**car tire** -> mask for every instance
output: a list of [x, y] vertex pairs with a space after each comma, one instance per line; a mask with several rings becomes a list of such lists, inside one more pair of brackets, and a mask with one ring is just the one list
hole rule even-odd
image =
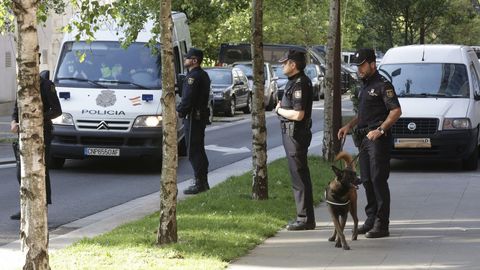
[[320, 92], [318, 88], [314, 88], [314, 92], [313, 99], [315, 101], [319, 101], [320, 99]]
[[226, 115], [230, 117], [233, 117], [235, 115], [236, 107], [236, 103], [235, 96], [232, 96], [230, 100], [229, 105], [225, 112]]
[[479, 154], [478, 149], [477, 147], [476, 150], [468, 156], [468, 158], [462, 160], [462, 166], [464, 170], [469, 170], [469, 171], [478, 169], [478, 158]]
[[187, 156], [187, 149], [186, 138], [184, 135], [183, 137], [178, 143], [177, 150], [179, 158], [181, 156]]
[[209, 125], [213, 123], [213, 117], [214, 113], [213, 108], [213, 103], [211, 102], [209, 102], [208, 107], [209, 112], [209, 116], [207, 121], [207, 125]]
[[50, 157], [49, 168], [52, 169], [62, 169], [65, 163], [65, 158]]
[[269, 99], [269, 102], [265, 109], [268, 111], [272, 111], [276, 105], [274, 95], [272, 94]]
[[249, 94], [248, 99], [247, 97], [247, 102], [246, 107], [244, 107], [242, 111], [246, 114], [247, 114], [251, 113], [252, 109], [252, 95]]

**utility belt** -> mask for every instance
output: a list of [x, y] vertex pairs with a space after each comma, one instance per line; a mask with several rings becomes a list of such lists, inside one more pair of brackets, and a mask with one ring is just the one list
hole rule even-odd
[[309, 119], [305, 121], [282, 121], [281, 124], [282, 134], [286, 134], [287, 133], [291, 136], [293, 136], [295, 131], [299, 131], [304, 130], [306, 131], [311, 129], [312, 123], [312, 121], [313, 120]]
[[[363, 128], [357, 128], [353, 130], [352, 135], [352, 136], [355, 146], [360, 147], [361, 144], [363, 140], [367, 135], [370, 131], [377, 129], [379, 128], [382, 122], [378, 122], [380, 123], [373, 124]], [[388, 130], [386, 130], [384, 135], [382, 136], [388, 136]]]

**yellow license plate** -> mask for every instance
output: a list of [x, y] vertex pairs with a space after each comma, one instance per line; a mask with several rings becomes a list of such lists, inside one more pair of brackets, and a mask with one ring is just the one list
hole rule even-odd
[[431, 142], [430, 138], [396, 138], [394, 141], [394, 147], [397, 148], [431, 148]]

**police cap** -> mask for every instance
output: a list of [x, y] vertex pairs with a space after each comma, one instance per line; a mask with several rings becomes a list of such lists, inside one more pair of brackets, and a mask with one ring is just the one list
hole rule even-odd
[[190, 48], [190, 49], [186, 55], [185, 54], [185, 58], [189, 59], [194, 57], [200, 60], [204, 59], [203, 58], [203, 51], [199, 49], [194, 48]]
[[305, 52], [300, 51], [292, 49], [289, 50], [289, 51], [285, 53], [284, 57], [283, 57], [278, 61], [281, 63], [282, 63], [288, 60], [291, 60], [297, 63], [303, 64], [306, 63], [306, 57]]
[[353, 63], [352, 61], [353, 64], [358, 66], [363, 64], [366, 60], [369, 63], [374, 62], [376, 61], [376, 57], [375, 52], [373, 49], [369, 48], [364, 48], [357, 50], [357, 51], [354, 56]]

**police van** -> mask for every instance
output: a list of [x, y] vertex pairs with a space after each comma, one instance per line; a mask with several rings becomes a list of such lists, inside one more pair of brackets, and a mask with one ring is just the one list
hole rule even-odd
[[402, 108], [402, 116], [391, 129], [394, 139], [394, 146], [391, 157], [401, 159], [425, 158], [434, 159], [456, 159], [461, 161], [464, 169], [469, 170], [476, 170], [478, 166], [478, 155], [480, 120], [480, 64], [474, 51], [470, 46], [456, 45], [413, 45], [393, 48], [385, 54], [379, 67], [380, 72], [389, 77], [394, 86]]
[[[152, 158], [156, 160], [161, 159], [162, 153], [161, 62], [160, 53], [155, 54], [153, 49], [146, 46], [152, 35], [153, 22], [148, 22], [135, 41], [127, 48], [122, 48], [119, 40], [123, 37], [122, 32], [115, 24], [102, 26], [94, 35], [94, 40], [90, 42], [85, 39], [75, 40], [76, 33], [65, 34], [53, 78], [64, 114], [53, 121], [54, 127], [51, 149], [51, 167], [61, 169], [66, 159], [80, 159], [101, 157], [106, 158]], [[173, 40], [174, 65], [177, 75], [184, 72], [183, 57], [191, 46], [191, 39], [186, 14], [173, 11], [172, 16], [174, 25]], [[177, 123], [180, 155], [185, 151], [185, 143], [181, 121]], [[177, 94], [177, 103], [181, 100]], [[160, 43], [156, 49], [160, 49]]]

